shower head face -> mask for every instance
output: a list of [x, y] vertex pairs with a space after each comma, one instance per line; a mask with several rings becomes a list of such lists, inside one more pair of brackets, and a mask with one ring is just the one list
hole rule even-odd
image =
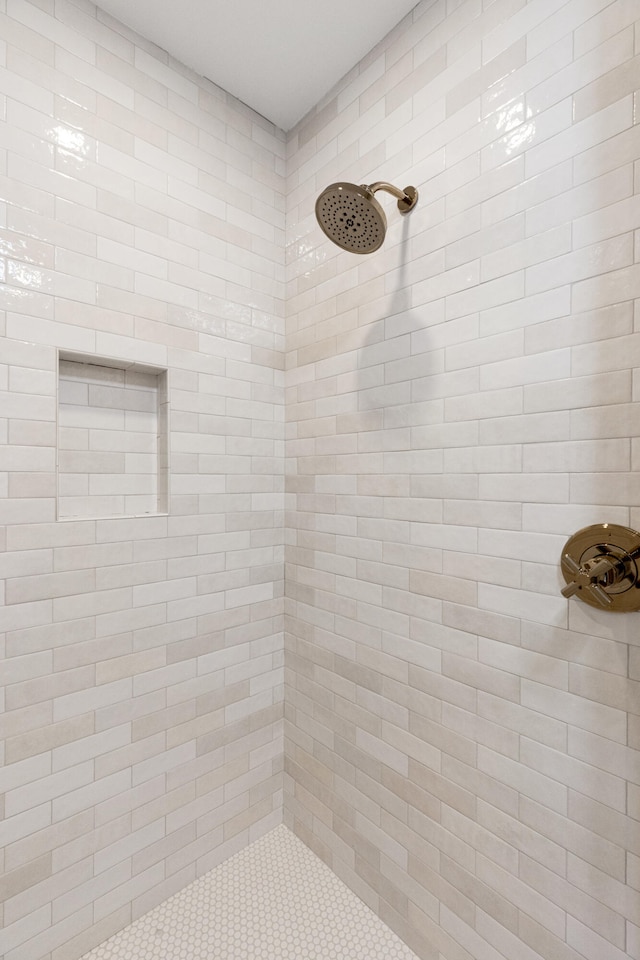
[[372, 253], [382, 245], [386, 231], [386, 219], [384, 211], [367, 187], [348, 183], [336, 183], [327, 187], [318, 197], [315, 209], [318, 222], [325, 235], [342, 249], [358, 254]]

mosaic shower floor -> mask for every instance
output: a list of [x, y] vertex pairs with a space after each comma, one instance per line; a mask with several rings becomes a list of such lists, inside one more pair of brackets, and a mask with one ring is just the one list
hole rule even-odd
[[81, 960], [418, 960], [415, 954], [312, 852], [287, 827], [279, 826], [184, 889], [84, 956]]

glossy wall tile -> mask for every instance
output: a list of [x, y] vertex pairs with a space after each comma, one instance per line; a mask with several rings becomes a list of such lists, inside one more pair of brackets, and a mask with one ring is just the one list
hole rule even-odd
[[[567, 537], [589, 523], [609, 521], [637, 526], [637, 299], [638, 9], [625, 0], [453, 2], [426, 0], [288, 135], [287, 392], [286, 822], [423, 957], [444, 960], [590, 960], [638, 957], [638, 674], [633, 671], [640, 635], [638, 614], [616, 616], [560, 597], [559, 558]], [[325, 239], [312, 217], [315, 198], [330, 181], [381, 181], [419, 186], [419, 206], [403, 220], [385, 197], [389, 226], [385, 245], [368, 258], [342, 252]]]
[[[284, 134], [86, 2], [12, 0], [0, 4], [0, 469], [0, 637], [3, 657], [2, 886], [1, 953], [8, 960], [73, 960], [282, 820], [283, 431]], [[170, 502], [160, 499], [164, 399], [170, 405]], [[83, 359], [84, 378], [69, 375], [68, 358]], [[170, 371], [166, 398], [157, 379]], [[86, 373], [101, 369], [104, 383]]]
[[[638, 615], [611, 615], [559, 597], [558, 561], [565, 538], [590, 522], [640, 523], [635, 475], [638, 465], [638, 63], [640, 28], [636, 0], [423, 0], [288, 137], [84, 0], [0, 0], [0, 638], [3, 660], [2, 945], [5, 960], [75, 960], [278, 824], [284, 807], [287, 823], [424, 960], [588, 960], [640, 958]], [[169, 372], [171, 494], [167, 515], [57, 518], [59, 352]], [[312, 217], [317, 193], [336, 179], [416, 183], [421, 202], [407, 219], [390, 209], [384, 248], [363, 259], [330, 247]], [[68, 422], [63, 436], [74, 452], [144, 456], [106, 430]], [[286, 774], [281, 773], [286, 706]]]

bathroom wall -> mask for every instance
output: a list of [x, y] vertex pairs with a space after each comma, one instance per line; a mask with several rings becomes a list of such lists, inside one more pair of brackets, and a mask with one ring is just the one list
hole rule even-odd
[[[640, 8], [635, 0], [430, 0], [424, 2], [291, 133], [288, 158], [288, 502], [286, 680], [286, 821], [426, 960], [619, 960], [640, 955], [640, 614], [611, 614], [560, 596], [559, 560], [565, 538], [589, 523], [613, 522], [640, 527], [639, 337], [636, 301], [640, 296], [640, 125]], [[385, 247], [367, 258], [343, 252], [324, 239], [313, 219], [314, 199], [329, 182], [386, 180], [420, 188], [419, 207], [402, 219], [389, 195], [377, 194], [390, 222]]]
[[[195, 76], [82, 0], [0, 0], [0, 471], [0, 635], [5, 696], [0, 724], [4, 745], [2, 781], [0, 952], [8, 960], [72, 960], [282, 819], [283, 535], [284, 135], [212, 84]], [[168, 370], [170, 511], [156, 513], [143, 467], [155, 448], [138, 445], [144, 438], [154, 371]], [[82, 519], [58, 520], [56, 478], [58, 350], [62, 351], [63, 460], [60, 490], [66, 517], [81, 508]], [[76, 354], [91, 362], [109, 361], [104, 377], [66, 377]]]
[[[286, 820], [426, 960], [588, 960], [640, 958], [640, 614], [611, 615], [559, 596], [558, 558], [566, 536], [590, 522], [640, 523], [636, 298], [640, 296], [638, 197], [640, 38], [636, 0], [477, 0], [424, 2], [287, 138], [237, 102], [81, 0], [0, 0], [0, 579], [0, 635], [4, 671], [1, 871], [4, 960], [73, 960], [281, 819], [283, 304], [288, 303], [287, 743]], [[58, 352], [111, 363], [116, 371], [168, 370], [170, 495], [169, 514], [57, 520]], [[420, 205], [405, 219], [382, 194], [390, 225], [385, 246], [369, 258], [340, 252], [323, 239], [311, 212], [319, 189], [339, 178], [418, 185]], [[95, 471], [97, 453], [126, 453], [122, 433], [103, 451], [94, 421], [85, 435], [95, 495], [110, 495], [109, 474]], [[288, 175], [287, 289], [284, 285], [284, 160]]]

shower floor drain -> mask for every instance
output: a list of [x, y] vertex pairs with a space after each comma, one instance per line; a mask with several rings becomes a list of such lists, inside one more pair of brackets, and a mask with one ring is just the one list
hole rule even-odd
[[361, 901], [287, 827], [279, 826], [84, 956], [83, 960], [418, 960], [415, 954]]

